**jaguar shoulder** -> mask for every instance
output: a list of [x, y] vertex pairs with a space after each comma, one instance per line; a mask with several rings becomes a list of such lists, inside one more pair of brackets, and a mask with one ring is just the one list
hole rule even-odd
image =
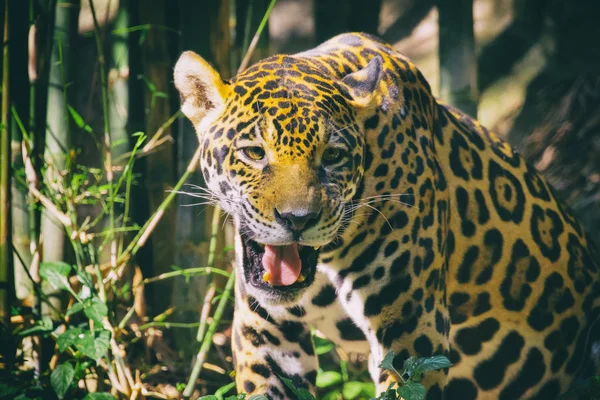
[[446, 354], [455, 365], [449, 369], [424, 375], [429, 399], [549, 399], [566, 390], [575, 378], [587, 372], [599, 373], [592, 356], [592, 342], [600, 339], [600, 275], [596, 256], [581, 226], [555, 196], [543, 178], [508, 145], [471, 118], [435, 100], [424, 77], [410, 61], [379, 40], [363, 34], [343, 34], [301, 54], [268, 57], [227, 82], [201, 57], [190, 52], [183, 53], [175, 68], [175, 83], [183, 98], [182, 109], [198, 130], [202, 171], [212, 195], [233, 218], [236, 228], [236, 308], [234, 320], [233, 349], [238, 389], [249, 393], [265, 393], [273, 399], [294, 397], [279, 378], [284, 376], [313, 392], [318, 368], [310, 333], [313, 326], [348, 350], [370, 352], [370, 372], [381, 391], [396, 378], [375, 367], [391, 349], [400, 365], [410, 355]]

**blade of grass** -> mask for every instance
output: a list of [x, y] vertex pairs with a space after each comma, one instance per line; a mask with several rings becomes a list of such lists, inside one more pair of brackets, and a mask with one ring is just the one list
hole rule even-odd
[[[249, 63], [253, 53], [259, 41], [262, 32], [267, 22], [271, 12], [277, 1], [278, 0], [271, 0], [271, 1], [255, 34], [242, 61], [239, 66], [238, 73], [246, 69]], [[251, 13], [252, 12], [249, 8], [248, 12]]]

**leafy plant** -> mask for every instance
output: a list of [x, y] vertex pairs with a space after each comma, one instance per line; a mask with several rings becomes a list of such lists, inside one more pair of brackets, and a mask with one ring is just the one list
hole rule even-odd
[[355, 400], [368, 399], [375, 396], [375, 387], [370, 378], [365, 372], [364, 364], [358, 373], [352, 373], [348, 367], [349, 362], [344, 359], [340, 359], [336, 352], [334, 343], [318, 336], [313, 335], [313, 339], [315, 344], [315, 353], [320, 356], [320, 365], [325, 369], [320, 369], [317, 374], [316, 385], [319, 397], [324, 400]]
[[424, 400], [426, 393], [426, 389], [420, 382], [424, 373], [430, 371], [438, 370], [451, 367], [452, 365], [448, 359], [444, 356], [440, 355], [430, 357], [420, 358], [413, 356], [404, 361], [402, 374], [393, 366], [394, 354], [391, 350], [384, 358], [379, 365], [380, 368], [387, 370], [393, 373], [399, 378], [400, 382], [391, 384], [387, 389], [377, 400], [390, 400], [400, 398], [407, 400]]
[[[452, 365], [446, 356], [439, 355], [430, 357], [420, 358], [413, 356], [403, 362], [403, 371], [399, 372], [393, 365], [394, 354], [391, 350], [378, 366], [382, 369], [389, 371], [399, 377], [399, 382], [394, 382], [379, 396], [375, 398], [371, 397], [371, 400], [423, 400], [426, 395], [426, 389], [420, 382], [424, 373], [451, 367]], [[365, 393], [371, 390], [367, 383], [350, 381], [345, 383], [341, 392], [332, 392], [324, 397], [330, 399], [336, 398], [349, 399], [364, 398]], [[319, 373], [317, 380], [317, 387], [327, 387], [339, 384], [343, 381], [342, 375], [333, 371]], [[296, 386], [290, 378], [279, 376], [280, 380], [292, 391], [298, 400], [317, 400], [308, 390]], [[237, 397], [231, 397], [226, 400], [233, 400]]]

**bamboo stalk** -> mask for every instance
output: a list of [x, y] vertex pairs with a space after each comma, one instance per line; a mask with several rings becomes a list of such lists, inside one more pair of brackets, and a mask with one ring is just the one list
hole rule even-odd
[[[28, 69], [28, 41], [29, 1], [12, 2], [9, 8], [9, 35], [10, 39], [8, 43], [10, 56], [9, 67], [9, 80], [10, 100], [12, 113], [21, 117], [26, 121], [30, 120], [31, 105], [30, 96], [33, 87], [30, 82], [27, 75], [17, 72]], [[14, 179], [12, 183], [11, 203], [12, 213], [12, 243], [24, 257], [27, 269], [31, 265], [32, 259], [31, 247], [30, 216], [30, 207], [27, 200], [28, 195], [27, 186]], [[11, 118], [10, 125], [12, 142], [11, 151], [12, 168], [16, 171], [23, 170], [24, 166], [23, 159], [21, 155], [21, 143], [28, 135], [25, 127], [15, 118]], [[13, 257], [13, 263], [15, 267], [15, 290], [17, 298], [31, 305], [33, 289], [29, 280], [24, 274], [18, 258]]]
[[0, 158], [0, 317], [5, 326], [10, 326], [10, 305], [11, 303], [10, 294], [12, 262], [12, 255], [10, 250], [11, 236], [11, 203], [10, 194], [11, 177], [10, 173], [11, 149], [9, 126], [10, 119], [9, 92], [9, 50], [6, 44], [8, 41], [8, 1], [4, 6], [3, 25], [4, 39], [2, 67], [2, 104], [1, 111]]
[[[97, 18], [93, 0], [89, 0], [89, 3], [94, 25], [94, 33], [98, 58], [99, 70], [101, 86], [102, 105], [104, 128], [104, 149], [103, 153], [104, 159], [104, 165], [107, 183], [112, 189], [114, 179], [112, 157], [110, 123], [110, 108], [108, 94], [108, 87], [106, 71], [106, 63], [100, 29]], [[109, 213], [110, 251], [110, 259], [111, 267], [116, 269], [117, 265], [117, 243], [114, 232], [115, 226], [115, 208], [113, 195], [111, 189], [111, 196], [108, 200]]]
[[[28, 189], [29, 182], [37, 182], [37, 175], [31, 172], [31, 163], [26, 163], [22, 153], [34, 145], [35, 125], [36, 121], [35, 106], [37, 74], [37, 48], [34, 2], [30, 1], [13, 2], [9, 14], [11, 39], [9, 43], [11, 56], [10, 67], [10, 87], [13, 118], [11, 122], [12, 140], [12, 162], [14, 171], [26, 170], [26, 183], [13, 178], [12, 191], [12, 234], [15, 293], [21, 304], [31, 305], [35, 318], [41, 318], [42, 298], [39, 286], [39, 268], [37, 211], [34, 197]], [[32, 336], [30, 354], [25, 355], [33, 366], [35, 380], [39, 379], [47, 365], [43, 360], [42, 336]], [[28, 70], [28, 75], [16, 72]], [[22, 122], [20, 117], [26, 121], [27, 128]]]
[[[128, 28], [130, 24], [129, 5], [129, 0], [120, 0], [116, 18], [114, 22], [114, 29], [111, 44], [111, 65], [108, 74], [109, 100], [109, 107], [110, 133], [112, 146], [110, 150], [113, 163], [118, 174], [127, 173], [123, 168], [127, 158], [121, 157], [132, 150], [129, 134], [129, 51], [128, 47], [129, 35]], [[128, 210], [122, 210], [128, 207], [127, 200], [125, 206], [120, 205], [117, 207], [118, 213], [123, 215], [121, 222], [121, 227], [126, 227], [128, 223]], [[120, 235], [114, 243], [118, 243], [118, 248], [114, 250], [116, 267], [116, 254], [122, 251], [125, 235]], [[127, 277], [127, 282], [131, 281]]]
[[439, 63], [440, 85], [440, 97], [447, 102], [473, 117], [477, 117], [477, 59], [475, 53], [473, 19], [473, 0], [458, 0], [451, 2], [443, 0], [438, 0], [437, 5], [439, 17]]
[[[152, 220], [157, 225], [150, 237], [144, 240], [151, 240], [151, 262], [140, 260], [144, 264], [144, 269], [152, 274], [167, 272], [174, 261], [177, 211], [175, 207], [162, 208], [161, 205], [165, 199], [165, 192], [173, 187], [176, 175], [173, 145], [166, 141], [162, 146], [144, 159], [144, 183], [145, 195], [151, 211], [160, 208], [160, 217]], [[172, 64], [171, 55], [169, 50], [172, 45], [172, 35], [170, 31], [152, 29], [148, 31], [142, 46], [142, 60], [143, 70], [141, 76], [147, 86], [142, 98], [146, 106], [146, 124], [145, 131], [149, 133], [157, 132], [164, 121], [168, 120], [172, 113], [171, 84]], [[172, 5], [173, 0], [154, 0], [151, 7], [140, 1], [139, 15], [143, 22], [155, 25], [167, 26], [175, 9]], [[168, 304], [164, 298], [164, 293], [169, 293], [173, 290], [172, 281], [161, 283], [148, 292], [147, 302], [152, 313], [157, 314], [163, 311]], [[170, 135], [169, 130], [165, 130], [165, 135]]]
[[[67, 105], [72, 104], [73, 88], [69, 85], [72, 80], [72, 61], [75, 56], [75, 42], [77, 35], [77, 24], [80, 8], [80, 0], [57, 0], [55, 8], [52, 49], [50, 61], [49, 81], [47, 99], [47, 127], [45, 139], [44, 159], [47, 166], [45, 177], [45, 187], [51, 189], [54, 185], [63, 186], [63, 178], [62, 174], [70, 168], [70, 164], [68, 151], [71, 147], [71, 121]], [[72, 221], [55, 206], [49, 198], [45, 201], [36, 187], [30, 185], [31, 193], [41, 200], [44, 206], [41, 223], [42, 251], [44, 261], [63, 261], [65, 257], [66, 236], [64, 226], [70, 226]], [[57, 296], [52, 296], [55, 306], [60, 309], [61, 307]], [[44, 284], [44, 292], [51, 293], [56, 291]], [[61, 215], [60, 220], [55, 218]]]

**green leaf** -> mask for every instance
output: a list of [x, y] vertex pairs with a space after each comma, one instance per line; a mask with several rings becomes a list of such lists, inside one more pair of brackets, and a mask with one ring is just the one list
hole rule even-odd
[[70, 288], [70, 284], [68, 280], [68, 277], [72, 269], [71, 265], [63, 262], [43, 262], [40, 266], [40, 270], [39, 272], [42, 279], [46, 280], [56, 289], [60, 289], [67, 290]]
[[362, 382], [362, 390], [361, 395], [366, 397], [369, 398], [375, 397], [376, 393], [376, 389], [375, 384], [371, 381], [367, 382]]
[[315, 353], [318, 355], [326, 354], [335, 348], [335, 344], [332, 342], [328, 340], [315, 335], [313, 335], [313, 339], [315, 346]]
[[52, 387], [56, 394], [59, 399], [63, 399], [71, 384], [73, 380], [75, 372], [73, 366], [69, 363], [64, 363], [57, 366], [52, 372], [50, 378], [50, 382]]
[[89, 331], [85, 331], [76, 338], [75, 343], [76, 348], [85, 355], [95, 360], [98, 360], [104, 356], [109, 348], [110, 338], [110, 332], [107, 330], [94, 331], [96, 332]]
[[74, 303], [66, 312], [65, 314], [66, 316], [70, 316], [79, 312], [83, 310], [84, 306], [82, 303]]
[[429, 371], [442, 369], [451, 367], [452, 365], [448, 358], [442, 355], [435, 356], [424, 358], [420, 358], [415, 361], [413, 369], [418, 370], [421, 372], [425, 372]]
[[[225, 400], [245, 400], [246, 398], [246, 394], [244, 393], [241, 394], [233, 395], [227, 397]], [[234, 384], [235, 386], [235, 383]]]
[[24, 394], [20, 394], [12, 399], [13, 400], [41, 400], [41, 397], [33, 397], [33, 398], [28, 396]]
[[320, 396], [320, 400], [344, 400], [342, 395], [338, 389], [335, 389], [331, 391], [322, 396]]
[[81, 284], [90, 288], [94, 288], [94, 283], [92, 278], [90, 274], [86, 271], [82, 269], [78, 269], [76, 273], [76, 275], [78, 279]]
[[84, 361], [78, 361], [75, 366], [75, 374], [76, 378], [81, 377], [85, 377], [87, 374], [86, 370], [92, 365], [92, 362], [87, 360], [82, 360]]
[[[224, 394], [225, 394], [231, 390], [235, 387], [235, 382], [232, 382], [219, 388], [215, 393], [215, 394], [218, 398], [222, 398]], [[233, 395], [235, 396], [230, 396], [226, 399], [228, 400], [233, 397], [233, 400], [237, 399], [237, 395]]]
[[411, 375], [413, 371], [418, 360], [417, 356], [412, 356], [410, 357], [404, 361], [403, 366], [404, 371], [408, 374]]
[[69, 346], [74, 345], [78, 339], [80, 335], [83, 335], [83, 332], [81, 328], [69, 328], [68, 330], [58, 336], [57, 341], [58, 346], [60, 352], [64, 352]]
[[17, 394], [22, 390], [22, 388], [11, 385], [0, 383], [0, 394], [1, 392], [0, 398], [3, 399], [10, 399], [8, 398], [14, 399]]
[[393, 351], [389, 351], [384, 358], [378, 366], [380, 368], [391, 371], [395, 372], [398, 376], [402, 375], [397, 371], [393, 365], [394, 358], [394, 354]]
[[350, 382], [346, 382], [343, 386], [342, 390], [343, 398], [346, 400], [353, 400], [360, 396], [363, 391], [363, 382], [351, 381]]
[[89, 319], [93, 320], [96, 325], [95, 326], [101, 327], [103, 318], [107, 316], [108, 312], [108, 309], [105, 303], [97, 297], [95, 296], [85, 300], [84, 305], [84, 313]]
[[300, 388], [296, 387], [292, 380], [288, 378], [278, 375], [279, 379], [296, 395], [298, 400], [316, 400], [314, 396], [307, 390], [303, 388]]
[[67, 105], [68, 110], [75, 123], [78, 127], [83, 129], [89, 133], [93, 132], [92, 128], [86, 123], [82, 117], [74, 108], [69, 105]]
[[409, 381], [401, 387], [397, 389], [397, 394], [405, 400], [424, 400], [426, 393], [426, 388], [422, 384], [410, 381]]
[[116, 400], [116, 399], [112, 394], [104, 392], [98, 392], [94, 393], [89, 393], [85, 396], [83, 400]]
[[379, 397], [375, 400], [396, 400], [398, 399], [395, 388], [393, 387], [397, 385], [396, 381], [389, 384], [389, 385], [385, 392], [381, 393]]
[[342, 377], [340, 373], [336, 371], [320, 371], [317, 376], [316, 381], [316, 386], [319, 388], [326, 388], [331, 386], [336, 385], [342, 382]]
[[202, 396], [198, 399], [201, 400], [218, 400], [218, 397], [214, 395], [204, 395], [206, 396]]
[[32, 327], [25, 330], [19, 333], [20, 336], [28, 336], [34, 334], [45, 333], [53, 331], [53, 324], [51, 319], [48, 315], [41, 318], [43, 319], [37, 321]]

